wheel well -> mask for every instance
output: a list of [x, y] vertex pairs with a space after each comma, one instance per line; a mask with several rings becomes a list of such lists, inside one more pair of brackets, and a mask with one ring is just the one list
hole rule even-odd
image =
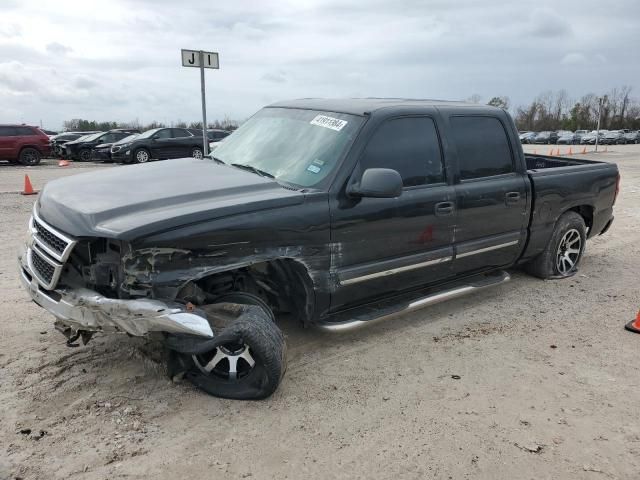
[[583, 205], [579, 206], [573, 207], [566, 211], [572, 211], [578, 213], [584, 220], [588, 230], [590, 230], [593, 225], [593, 215], [594, 207], [587, 205]]
[[20, 148], [19, 155], [18, 153], [19, 157], [25, 149], [32, 149], [36, 150], [40, 155], [41, 153], [41, 152], [39, 148], [37, 146], [33, 145], [24, 145]]
[[305, 266], [296, 260], [290, 259], [276, 259], [210, 275], [188, 283], [181, 288], [176, 298], [182, 301], [188, 301], [197, 304], [214, 303], [219, 296], [233, 292], [245, 292], [258, 296], [267, 303], [276, 316], [291, 314], [304, 323], [309, 323], [312, 319], [315, 307], [315, 297], [313, 283]]

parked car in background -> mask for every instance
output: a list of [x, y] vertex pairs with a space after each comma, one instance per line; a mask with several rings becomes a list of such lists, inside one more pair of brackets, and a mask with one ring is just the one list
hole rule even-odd
[[50, 154], [50, 137], [37, 127], [24, 125], [0, 125], [0, 160], [8, 160], [11, 164], [20, 163], [26, 166], [30, 166], [39, 164], [42, 157]]
[[565, 132], [560, 133], [557, 141], [557, 144], [572, 145], [578, 143], [578, 139], [576, 135], [572, 132], [568, 131], [563, 131]]
[[153, 159], [165, 159], [191, 157], [198, 158], [203, 158], [202, 136], [196, 136], [187, 129], [183, 128], [157, 128], [146, 131], [139, 135], [130, 142], [120, 145], [119, 148], [112, 147], [111, 154], [113, 161], [119, 163], [145, 163]]
[[557, 140], [558, 140], [558, 136], [557, 132], [549, 131], [544, 131], [537, 133], [532, 143], [537, 144], [556, 144]]
[[85, 138], [69, 142], [65, 144], [65, 148], [67, 157], [74, 160], [87, 161], [91, 160], [91, 150], [97, 145], [107, 143], [111, 143], [122, 139], [134, 133], [139, 133], [139, 130], [135, 129], [114, 129], [107, 132], [100, 132]]
[[576, 143], [580, 143], [581, 140], [583, 136], [588, 134], [590, 132], [587, 130], [577, 130], [573, 133], [575, 133], [576, 139], [577, 140]]
[[521, 132], [519, 135], [520, 142], [523, 144], [528, 144], [533, 143], [533, 141], [536, 135], [536, 132], [532, 132], [530, 131], [528, 132]]
[[626, 133], [624, 136], [627, 143], [636, 144], [640, 142], [640, 131], [633, 131]]
[[54, 136], [50, 139], [51, 141], [51, 150], [53, 155], [61, 158], [64, 153], [63, 146], [67, 143], [74, 140], [96, 133], [98, 133], [94, 131], [89, 132], [64, 132]]
[[[588, 133], [589, 134], [583, 136], [580, 143], [583, 144], [589, 145], [593, 145], [596, 143], [596, 139], [599, 133], [595, 130]], [[601, 141], [604, 136], [607, 132], [606, 130], [600, 130], [598, 143], [601, 143]]]
[[99, 161], [110, 162], [112, 161], [111, 152], [112, 147], [130, 142], [140, 134], [138, 133], [134, 133], [121, 139], [108, 143], [103, 143], [95, 146], [91, 151], [91, 161]]
[[[233, 132], [221, 129], [207, 129], [207, 136], [210, 142], [216, 142], [220, 141], [225, 138]], [[188, 129], [190, 133], [191, 133], [195, 136], [202, 136], [202, 129]]]
[[616, 130], [611, 130], [598, 142], [604, 145], [627, 144], [626, 140], [622, 131]]

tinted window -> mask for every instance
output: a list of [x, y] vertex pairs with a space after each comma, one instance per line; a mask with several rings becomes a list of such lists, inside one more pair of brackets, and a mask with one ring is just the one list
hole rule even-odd
[[190, 137], [192, 136], [190, 132], [186, 129], [178, 128], [174, 128], [172, 129], [173, 133], [173, 137], [175, 138]]
[[172, 138], [171, 131], [171, 129], [161, 129], [155, 134], [155, 138], [159, 139], [163, 139]]
[[36, 132], [32, 129], [28, 127], [16, 127], [17, 133], [19, 135], [26, 136], [37, 135], [37, 132]]
[[[461, 179], [471, 179], [509, 173], [513, 171], [512, 157], [506, 133], [500, 121], [495, 118], [477, 116], [473, 117], [456, 116], [451, 118], [452, 131], [458, 154], [458, 161]], [[548, 132], [543, 132], [548, 136]]]
[[444, 178], [440, 148], [435, 125], [432, 119], [424, 117], [408, 117], [389, 120], [383, 123], [376, 131], [366, 147], [361, 164], [362, 169], [373, 168], [389, 168], [397, 170], [402, 176], [404, 187], [443, 182]]
[[14, 136], [18, 133], [16, 133], [16, 129], [13, 127], [8, 127], [0, 126], [0, 136]]

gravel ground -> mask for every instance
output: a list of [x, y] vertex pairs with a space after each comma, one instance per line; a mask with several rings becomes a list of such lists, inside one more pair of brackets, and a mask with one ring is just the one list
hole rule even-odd
[[98, 336], [86, 346], [70, 349], [52, 326], [52, 317], [29, 301], [19, 285], [15, 257], [34, 199], [12, 193], [20, 190], [26, 172], [37, 189], [50, 179], [92, 169], [124, 167], [85, 165], [58, 168], [52, 160], [39, 167], [24, 168], [0, 165], [0, 296], [5, 317], [0, 326], [0, 479], [213, 478], [291, 478], [578, 479], [638, 478], [640, 470], [640, 372], [636, 370], [640, 337], [622, 328], [640, 308], [638, 285], [640, 266], [640, 146], [617, 146], [588, 157], [617, 162], [623, 175], [622, 190], [615, 210], [616, 220], [609, 234], [590, 241], [578, 275], [562, 281], [540, 281], [515, 270], [510, 283], [348, 334], [323, 334], [291, 324], [283, 325], [289, 348], [288, 371], [279, 390], [268, 400], [256, 402], [227, 401], [207, 396], [185, 383], [173, 383], [166, 378], [154, 343], [124, 336]]

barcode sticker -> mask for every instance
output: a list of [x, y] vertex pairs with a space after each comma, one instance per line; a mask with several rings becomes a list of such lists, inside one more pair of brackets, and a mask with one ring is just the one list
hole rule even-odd
[[322, 127], [331, 129], [336, 131], [340, 131], [348, 122], [344, 120], [339, 119], [323, 115], [318, 115], [312, 120], [311, 120], [310, 124]]

